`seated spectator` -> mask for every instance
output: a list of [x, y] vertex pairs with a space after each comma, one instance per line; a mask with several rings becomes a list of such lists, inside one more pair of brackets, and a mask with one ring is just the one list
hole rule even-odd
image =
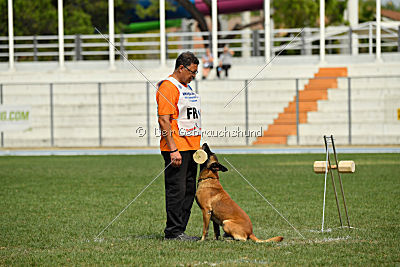
[[229, 46], [225, 46], [224, 48], [224, 52], [220, 55], [219, 60], [219, 67], [217, 67], [217, 75], [219, 79], [220, 77], [220, 72], [223, 70], [225, 70], [225, 77], [228, 77], [228, 71], [231, 67], [232, 61], [232, 59], [234, 52], [227, 47]]
[[203, 69], [203, 74], [202, 78], [203, 80], [206, 79], [210, 72], [213, 67], [213, 57], [209, 48], [206, 49], [206, 54], [202, 57]]

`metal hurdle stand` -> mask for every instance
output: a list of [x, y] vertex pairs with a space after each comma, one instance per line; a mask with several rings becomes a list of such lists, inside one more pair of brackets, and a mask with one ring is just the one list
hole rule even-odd
[[[326, 193], [326, 189], [328, 172], [330, 174], [337, 207], [340, 224], [341, 227], [343, 227], [342, 217], [341, 214], [335, 182], [335, 178], [333, 173], [333, 169], [337, 169], [337, 175], [339, 180], [341, 193], [347, 221], [347, 225], [349, 229], [351, 228], [347, 209], [345, 196], [343, 188], [343, 185], [340, 173], [353, 173], [355, 170], [355, 165], [354, 161], [338, 161], [333, 135], [329, 136], [324, 136], [325, 147], [326, 155], [326, 161], [318, 161], [314, 162], [314, 172], [319, 173], [325, 173], [324, 189], [323, 210], [322, 219], [322, 223], [321, 232], [325, 231], [324, 230], [325, 209]], [[330, 143], [332, 148], [335, 162], [336, 165], [331, 164], [330, 148], [329, 147]]]

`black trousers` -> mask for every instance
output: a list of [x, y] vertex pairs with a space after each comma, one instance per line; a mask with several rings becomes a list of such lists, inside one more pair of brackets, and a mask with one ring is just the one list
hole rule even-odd
[[[184, 232], [188, 223], [191, 212], [191, 208], [193, 203], [196, 191], [196, 186], [197, 164], [194, 162], [193, 157], [195, 150], [189, 151], [181, 151], [182, 163], [180, 167], [176, 168], [171, 165], [164, 171], [165, 179], [166, 215], [167, 213], [167, 218], [166, 227], [164, 231], [166, 237], [174, 237]], [[171, 161], [169, 152], [162, 151], [161, 152], [165, 162], [166, 167]]]
[[217, 77], [220, 77], [220, 72], [223, 70], [225, 70], [225, 77], [228, 77], [228, 71], [231, 67], [231, 65], [222, 65], [222, 67], [217, 67]]

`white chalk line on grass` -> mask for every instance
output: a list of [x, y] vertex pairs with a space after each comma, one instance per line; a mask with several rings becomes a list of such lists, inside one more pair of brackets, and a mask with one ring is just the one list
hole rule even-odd
[[326, 243], [343, 242], [350, 241], [348, 240], [359, 241], [356, 239], [354, 239], [350, 236], [348, 235], [344, 237], [335, 237], [317, 238], [313, 239], [305, 240], [304, 241], [300, 240], [285, 241], [280, 244], [279, 245], [279, 246], [284, 247], [299, 245], [310, 244], [321, 244]]
[[349, 239], [351, 239], [350, 235], [345, 237], [329, 238], [317, 239], [313, 240], [314, 243], [325, 243], [330, 242], [345, 241]]
[[343, 227], [330, 228], [322, 230], [324, 231], [319, 230], [315, 230], [313, 229], [309, 230], [309, 232], [318, 233], [327, 233], [331, 232], [335, 230], [345, 229], [349, 229], [362, 230], [362, 229], [354, 227], [342, 226]]
[[[242, 264], [261, 265], [265, 265], [269, 263], [267, 261], [263, 259], [261, 260], [257, 259], [253, 259], [241, 258], [242, 259], [230, 260], [223, 261], [217, 262], [211, 262], [207, 261], [199, 262], [201, 261], [189, 263], [190, 266], [200, 266], [204, 265], [213, 266], [223, 265], [230, 264]], [[186, 266], [189, 264], [187, 263], [183, 264], [178, 265], [180, 266]]]
[[271, 202], [268, 201], [253, 185], [237, 170], [225, 157], [224, 160], [240, 175], [255, 191], [271, 206], [286, 222], [300, 235], [303, 239], [307, 239], [288, 221], [271, 203]]
[[171, 165], [173, 161], [172, 161], [152, 180], [137, 196], [121, 211], [106, 227], [93, 239], [96, 241], [101, 242], [105, 239], [99, 239], [99, 236], [115, 221], [116, 221], [119, 216], [126, 211], [131, 204], [135, 202], [140, 195], [159, 177], [165, 170], [166, 169]]

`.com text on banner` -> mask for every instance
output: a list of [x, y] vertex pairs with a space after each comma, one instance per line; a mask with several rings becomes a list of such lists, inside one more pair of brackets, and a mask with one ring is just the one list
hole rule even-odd
[[0, 131], [4, 132], [5, 131], [24, 131], [30, 127], [31, 108], [30, 106], [10, 105], [0, 105]]

